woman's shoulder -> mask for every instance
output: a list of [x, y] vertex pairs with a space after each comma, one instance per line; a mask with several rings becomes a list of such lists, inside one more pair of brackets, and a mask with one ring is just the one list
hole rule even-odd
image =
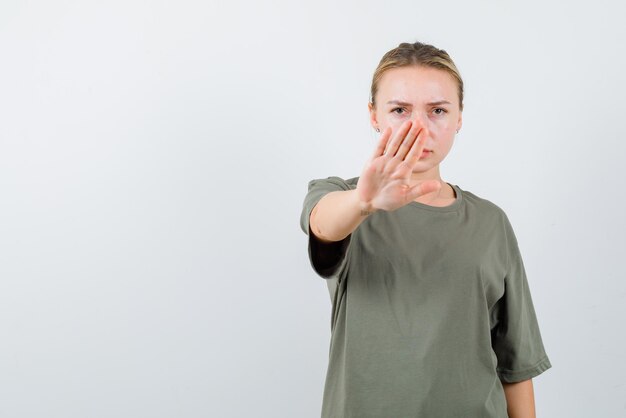
[[506, 216], [504, 209], [499, 205], [495, 203], [492, 199], [488, 199], [474, 192], [465, 189], [457, 185], [456, 186], [461, 190], [466, 206], [476, 210], [477, 212], [484, 215], [491, 215]]
[[355, 189], [358, 182], [359, 177], [344, 178], [336, 175], [332, 175], [332, 176], [316, 178], [309, 181], [309, 186], [315, 185], [320, 186], [328, 186], [338, 188], [345, 190]]
[[[506, 218], [506, 214], [503, 208], [492, 200], [455, 184], [456, 188], [461, 191], [465, 206], [476, 210], [479, 214], [491, 217], [495, 215]], [[310, 181], [310, 184], [335, 188], [346, 190], [355, 189], [358, 184], [359, 176], [349, 177], [344, 177], [335, 175], [325, 177], [317, 178]]]

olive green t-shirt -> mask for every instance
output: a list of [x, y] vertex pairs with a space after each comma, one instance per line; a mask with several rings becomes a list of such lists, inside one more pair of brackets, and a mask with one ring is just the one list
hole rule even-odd
[[517, 382], [535, 377], [550, 368], [551, 364], [544, 348], [522, 259], [512, 227], [504, 211], [493, 203], [451, 184], [457, 194], [454, 203], [445, 207], [435, 207], [413, 201], [394, 211], [377, 211], [367, 217], [350, 236], [336, 243], [324, 244], [311, 233], [309, 223], [310, 212], [324, 195], [331, 191], [355, 189], [359, 177], [345, 179], [334, 176], [310, 181], [301, 214], [300, 227], [308, 236], [308, 254], [314, 271], [327, 282], [332, 304], [330, 349], [322, 406], [322, 418], [401, 418], [424, 417], [507, 418], [506, 400], [501, 382]]

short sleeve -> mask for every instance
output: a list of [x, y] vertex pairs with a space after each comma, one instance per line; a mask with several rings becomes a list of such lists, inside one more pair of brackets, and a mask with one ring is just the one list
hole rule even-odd
[[308, 251], [309, 259], [314, 270], [321, 277], [326, 279], [338, 277], [343, 273], [347, 263], [347, 255], [352, 237], [352, 233], [340, 241], [329, 243], [325, 243], [317, 239], [310, 229], [310, 214], [315, 206], [323, 196], [332, 191], [343, 191], [350, 190], [353, 188], [340, 177], [332, 176], [324, 179], [314, 179], [308, 182], [308, 191], [304, 199], [300, 221], [300, 226], [304, 233], [308, 235]]
[[534, 307], [522, 257], [519, 250], [518, 243], [508, 218], [504, 214], [504, 225], [507, 237], [509, 259], [507, 272], [504, 279], [505, 289], [504, 294], [496, 305], [496, 324], [492, 331], [492, 346], [497, 358], [497, 372], [501, 381], [511, 383], [526, 380], [537, 376], [552, 367], [551, 363], [545, 351]]

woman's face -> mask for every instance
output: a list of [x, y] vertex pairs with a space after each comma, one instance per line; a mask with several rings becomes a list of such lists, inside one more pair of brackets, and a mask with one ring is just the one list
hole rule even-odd
[[412, 120], [414, 124], [427, 128], [429, 134], [425, 143], [424, 149], [433, 151], [420, 159], [413, 171], [427, 171], [440, 163], [448, 153], [453, 143], [456, 131], [462, 127], [462, 113], [459, 109], [459, 102], [456, 81], [450, 74], [443, 70], [428, 67], [416, 66], [409, 66], [387, 70], [380, 79], [376, 96], [376, 109], [369, 103], [370, 117], [372, 126], [383, 132], [388, 127], [392, 128], [392, 136], [405, 121]]

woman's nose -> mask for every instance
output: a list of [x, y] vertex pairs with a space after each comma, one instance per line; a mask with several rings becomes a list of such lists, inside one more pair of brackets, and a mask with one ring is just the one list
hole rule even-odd
[[414, 113], [411, 118], [414, 126], [418, 126], [422, 128], [428, 128], [428, 120], [420, 113]]

